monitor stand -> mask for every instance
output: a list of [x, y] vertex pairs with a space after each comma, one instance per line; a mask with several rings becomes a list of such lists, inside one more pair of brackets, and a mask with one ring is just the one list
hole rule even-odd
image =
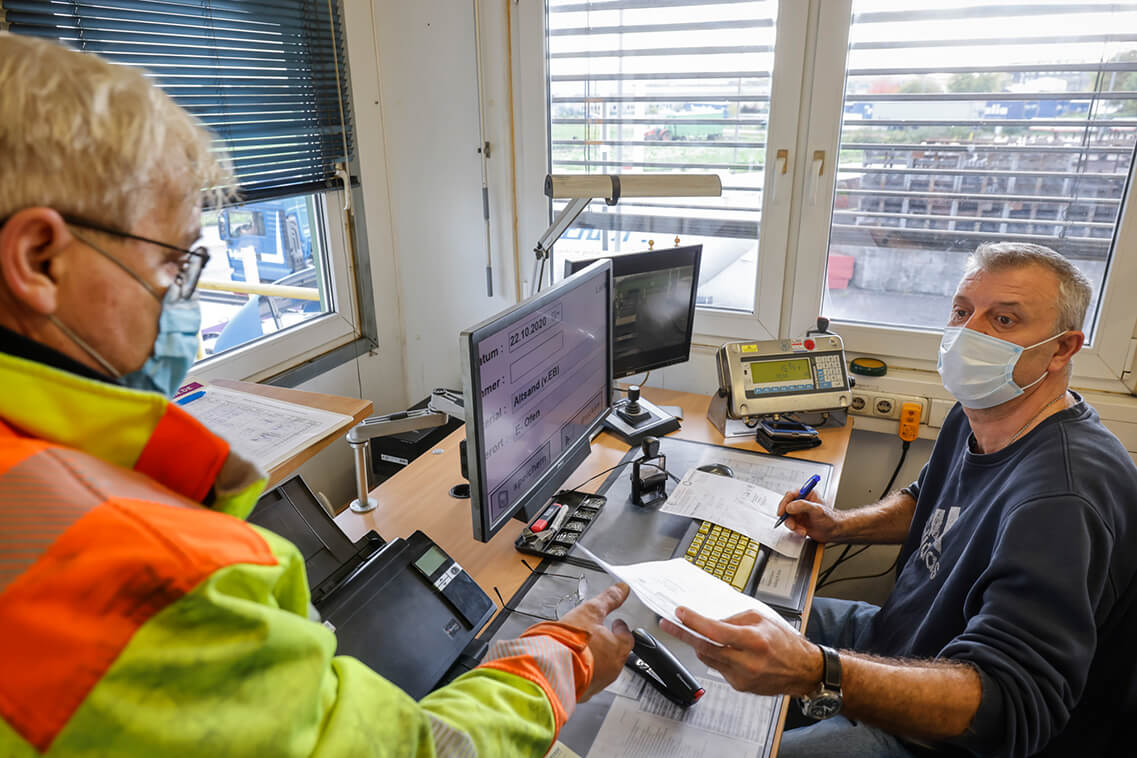
[[647, 436], [662, 436], [680, 428], [679, 419], [659, 406], [639, 397], [639, 387], [633, 385], [628, 390], [628, 398], [622, 398], [613, 404], [612, 410], [605, 419], [604, 427], [623, 439], [630, 445], [637, 445]]

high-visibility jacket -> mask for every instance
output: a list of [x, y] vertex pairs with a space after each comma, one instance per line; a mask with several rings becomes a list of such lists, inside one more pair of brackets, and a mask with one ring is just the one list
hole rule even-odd
[[0, 356], [0, 756], [291, 756], [295, 755], [540, 756], [548, 750], [593, 672], [586, 632], [557, 624], [539, 624], [520, 639], [494, 645], [482, 666], [417, 702], [355, 659], [335, 655], [334, 633], [308, 618], [309, 596], [302, 557], [290, 542], [244, 521], [264, 487], [263, 475], [177, 406], [157, 395], [121, 388], [10, 355]]

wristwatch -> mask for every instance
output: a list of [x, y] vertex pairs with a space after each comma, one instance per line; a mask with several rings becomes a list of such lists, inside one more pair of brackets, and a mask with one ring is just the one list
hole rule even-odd
[[818, 645], [823, 655], [823, 674], [822, 679], [817, 688], [811, 693], [801, 698], [802, 711], [808, 717], [821, 720], [834, 716], [841, 710], [842, 704], [841, 677], [841, 667], [839, 655], [836, 651], [823, 645]]

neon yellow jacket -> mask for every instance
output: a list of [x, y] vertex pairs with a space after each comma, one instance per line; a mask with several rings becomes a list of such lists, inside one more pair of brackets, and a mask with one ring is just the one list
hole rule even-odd
[[549, 749], [593, 671], [585, 632], [554, 624], [536, 626], [519, 640], [496, 644], [482, 666], [417, 702], [354, 659], [335, 655], [334, 633], [307, 618], [309, 595], [302, 557], [288, 541], [243, 521], [264, 487], [262, 475], [178, 407], [153, 394], [125, 389], [0, 353], [0, 683], [0, 755], [229, 756], [371, 755], [412, 756], [540, 756]]

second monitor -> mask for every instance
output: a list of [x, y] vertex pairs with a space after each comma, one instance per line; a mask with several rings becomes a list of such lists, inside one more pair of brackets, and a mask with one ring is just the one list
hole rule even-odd
[[[687, 246], [611, 256], [613, 283], [613, 374], [616, 379], [687, 361], [690, 354], [702, 245]], [[565, 261], [565, 276], [576, 273], [599, 259]]]
[[[687, 246], [611, 256], [613, 283], [613, 376], [618, 379], [654, 369], [686, 362], [690, 355], [702, 245]], [[639, 399], [637, 389], [631, 398], [614, 403], [614, 413], [604, 424], [634, 445], [647, 435], [661, 435], [678, 428], [678, 422], [672, 413]], [[586, 259], [565, 262], [565, 276], [569, 276], [598, 260]]]

